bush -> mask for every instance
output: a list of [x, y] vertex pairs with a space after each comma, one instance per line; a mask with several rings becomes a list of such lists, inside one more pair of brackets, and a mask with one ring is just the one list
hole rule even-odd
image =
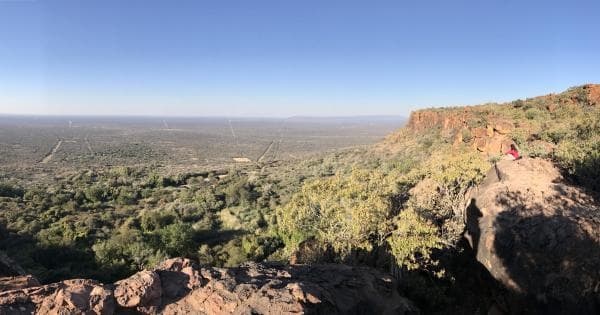
[[4, 183], [0, 183], [0, 197], [18, 198], [22, 198], [23, 197], [25, 193], [24, 189], [18, 186], [3, 182]]
[[467, 143], [471, 141], [473, 138], [473, 137], [469, 129], [466, 128], [461, 130], [461, 134], [463, 139], [463, 142]]
[[460, 240], [463, 228], [463, 212], [466, 202], [467, 191], [482, 180], [490, 167], [490, 165], [479, 153], [466, 149], [464, 150], [442, 150], [432, 156], [421, 170], [419, 176], [426, 177], [411, 190], [411, 196], [407, 203], [409, 207], [421, 216], [437, 224], [445, 232], [442, 236], [447, 243], [454, 244]]
[[262, 261], [284, 245], [280, 238], [272, 236], [265, 236], [247, 235], [242, 238], [242, 242], [241, 246], [243, 249], [246, 256], [252, 260], [257, 261]]
[[295, 194], [288, 204], [278, 210], [278, 227], [289, 251], [296, 249], [300, 242], [313, 237], [319, 242], [330, 245], [338, 255], [340, 259], [344, 259], [353, 249], [361, 249], [370, 250], [373, 246], [382, 244], [386, 235], [391, 229], [391, 219], [394, 215], [392, 199], [396, 186], [395, 173], [385, 174], [377, 170], [362, 170], [356, 169], [348, 176], [337, 175], [333, 177], [314, 181], [304, 185], [299, 193]]
[[536, 108], [531, 108], [525, 111], [525, 117], [530, 120], [533, 120], [539, 117], [540, 115], [540, 110]]
[[224, 192], [225, 192], [227, 206], [248, 205], [254, 204], [260, 195], [260, 192], [255, 191], [255, 187], [244, 178], [242, 178], [234, 182], [227, 187]]
[[102, 202], [106, 200], [110, 195], [106, 189], [98, 185], [93, 185], [86, 189], [84, 192], [86, 199], [87, 199], [92, 202]]
[[157, 230], [161, 229], [171, 224], [175, 221], [176, 216], [174, 212], [156, 211], [147, 211], [142, 214], [140, 219], [141, 223], [141, 227], [144, 232], [153, 232]]
[[98, 242], [92, 248], [96, 256], [96, 260], [105, 270], [113, 272], [112, 278], [120, 278], [128, 275], [136, 271], [146, 268], [151, 268], [167, 257], [164, 253], [149, 246], [140, 231], [124, 226], [117, 231], [110, 239]]
[[131, 205], [136, 203], [138, 198], [139, 198], [139, 193], [131, 188], [127, 187], [120, 187], [117, 192], [117, 196], [116, 197], [115, 202], [120, 205]]
[[574, 129], [574, 135], [567, 139], [560, 142], [554, 154], [555, 159], [562, 168], [579, 184], [596, 191], [600, 191], [600, 110], [587, 115], [583, 119], [578, 121]]
[[215, 212], [222, 209], [225, 204], [222, 196], [218, 195], [212, 190], [204, 191], [204, 190], [197, 193], [194, 198], [195, 201], [198, 206], [206, 211], [210, 211]]
[[525, 130], [520, 128], [515, 128], [517, 129], [512, 130], [510, 134], [512, 140], [519, 146], [525, 145], [527, 142], [529, 135]]
[[544, 131], [543, 130], [542, 136], [542, 140], [556, 144], [557, 144], [568, 136], [568, 130], [561, 128], [551, 128]]
[[597, 136], [587, 141], [565, 141], [561, 142], [556, 151], [554, 156], [559, 164], [576, 182], [600, 193], [600, 136]]
[[194, 236], [194, 231], [189, 223], [176, 222], [156, 231], [160, 240], [160, 245], [159, 249], [166, 253], [171, 257], [182, 256], [191, 257], [194, 253], [196, 247], [193, 240]]
[[[432, 250], [442, 248], [441, 240], [438, 235], [437, 229], [431, 224], [424, 220], [413, 211], [409, 209], [403, 211], [398, 217], [396, 221], [396, 228], [388, 240], [391, 251], [397, 262], [401, 266], [405, 266], [408, 270], [421, 269], [431, 269], [437, 266], [438, 262], [431, 258]], [[437, 273], [440, 277], [443, 273]]]

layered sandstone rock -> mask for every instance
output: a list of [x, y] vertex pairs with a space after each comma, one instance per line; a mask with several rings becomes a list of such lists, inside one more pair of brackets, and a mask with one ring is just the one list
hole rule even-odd
[[590, 105], [595, 106], [600, 106], [600, 85], [598, 84], [588, 84], [583, 87], [584, 91], [586, 91], [588, 100], [589, 100]]
[[479, 127], [470, 127], [469, 124], [477, 120], [480, 115], [475, 108], [470, 107], [466, 107], [461, 109], [443, 110], [439, 111], [435, 110], [422, 110], [411, 113], [407, 127], [411, 130], [417, 132], [421, 132], [428, 129], [438, 128], [442, 131], [444, 135], [453, 137], [453, 144], [456, 146], [466, 143], [486, 155], [496, 155], [501, 154], [509, 150], [511, 142], [510, 133], [515, 127], [513, 123], [490, 115], [486, 116], [487, 123]]
[[30, 275], [22, 275], [18, 276], [0, 277], [0, 291], [4, 291], [18, 289], [26, 288], [34, 286], [39, 286], [40, 284], [38, 280], [34, 277]]

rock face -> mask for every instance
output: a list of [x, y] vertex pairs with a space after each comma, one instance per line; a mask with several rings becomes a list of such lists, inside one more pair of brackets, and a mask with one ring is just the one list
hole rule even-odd
[[200, 268], [190, 260], [175, 258], [164, 262], [154, 270], [142, 271], [113, 285], [103, 285], [91, 280], [70, 280], [47, 285], [0, 292], [0, 314], [129, 314], [133, 313], [150, 314], [367, 314], [418, 314], [417, 310], [410, 301], [398, 295], [395, 282], [390, 276], [386, 276], [372, 269], [337, 265], [295, 265], [289, 266], [252, 263], [229, 269], [213, 268]]
[[443, 129], [453, 129], [465, 127], [467, 123], [473, 117], [471, 110], [466, 106], [463, 111], [454, 111], [450, 113], [445, 111], [423, 110], [412, 112], [407, 123], [407, 127], [413, 130], [418, 131], [436, 127], [439, 127]]
[[21, 275], [23, 276], [18, 276], [0, 277], [0, 291], [12, 290], [17, 289], [26, 288], [34, 286], [39, 286], [40, 284], [38, 280], [34, 277], [30, 275]]
[[75, 279], [47, 285], [0, 292], [0, 314], [112, 314], [115, 310], [114, 298], [110, 286], [103, 285], [95, 281], [91, 280]]
[[467, 238], [475, 251], [477, 260], [499, 281], [514, 292], [530, 297], [553, 313], [600, 313], [600, 236], [600, 208], [595, 200], [580, 189], [566, 184], [558, 171], [551, 162], [539, 159], [523, 159], [515, 161], [500, 161], [489, 172], [485, 180], [471, 195], [471, 202], [467, 209]]
[[[529, 130], [530, 126], [522, 122], [515, 125], [510, 116], [504, 116], [491, 112], [484, 106], [466, 106], [442, 109], [428, 109], [418, 110], [411, 113], [406, 129], [418, 134], [432, 130], [440, 130], [442, 135], [448, 138], [456, 146], [466, 144], [479, 151], [482, 155], [491, 157], [508, 151], [512, 142], [511, 133], [517, 128], [523, 130]], [[600, 84], [588, 84], [575, 91], [569, 91], [559, 94], [551, 94], [532, 98], [537, 102], [544, 104], [549, 112], [553, 112], [563, 106], [600, 106]], [[393, 151], [396, 146], [403, 146], [406, 139], [397, 132], [389, 135], [380, 147]], [[523, 101], [496, 105], [518, 108], [523, 107]], [[545, 143], [539, 147], [552, 152], [553, 148], [550, 143]], [[526, 140], [535, 140], [535, 138]]]
[[468, 123], [479, 120], [478, 116], [482, 115], [476, 107], [465, 107], [449, 110], [440, 111], [432, 110], [423, 110], [412, 112], [407, 125], [410, 130], [417, 132], [421, 132], [428, 129], [440, 128], [444, 134], [452, 137], [454, 145], [459, 145], [466, 143], [486, 155], [495, 155], [503, 153], [509, 150], [512, 141], [509, 136], [510, 133], [515, 127], [512, 122], [489, 115], [486, 116], [487, 124], [476, 127], [470, 127]]
[[586, 91], [588, 100], [589, 100], [590, 105], [595, 106], [599, 106], [600, 104], [600, 85], [598, 84], [589, 84], [584, 86], [584, 90]]

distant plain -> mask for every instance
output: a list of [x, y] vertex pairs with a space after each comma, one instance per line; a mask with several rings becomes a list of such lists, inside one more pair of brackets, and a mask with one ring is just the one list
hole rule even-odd
[[19, 170], [95, 167], [124, 165], [129, 166], [154, 164], [158, 167], [216, 169], [238, 164], [259, 163], [264, 164], [301, 159], [338, 149], [371, 144], [379, 141], [387, 134], [401, 126], [404, 119], [398, 116], [372, 116], [319, 118], [313, 117], [269, 118], [191, 118], [71, 116], [7, 116], [0, 116], [0, 164], [4, 172]]

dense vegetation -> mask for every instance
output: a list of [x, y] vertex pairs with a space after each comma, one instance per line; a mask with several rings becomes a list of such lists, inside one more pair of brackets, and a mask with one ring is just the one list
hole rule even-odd
[[[479, 182], [499, 156], [485, 156], [471, 147], [469, 129], [448, 131], [438, 127], [418, 132], [406, 128], [397, 132], [390, 146], [399, 145], [392, 150], [350, 150], [331, 153], [322, 158], [261, 168], [251, 166], [218, 172], [186, 173], [168, 176], [159, 174], [148, 168], [124, 167], [102, 168], [71, 173], [48, 184], [26, 184], [6, 179], [0, 186], [0, 222], [2, 226], [0, 248], [45, 282], [74, 277], [91, 277], [109, 282], [153, 265], [166, 257], [187, 256], [209, 265], [232, 266], [248, 260], [286, 260], [295, 255], [307, 263], [323, 261], [370, 265], [400, 271], [407, 280], [407, 295], [415, 301], [428, 300], [428, 310], [441, 310], [456, 302], [456, 278], [460, 277], [460, 270], [448, 263], [448, 256], [457, 257], [463, 250], [460, 244], [462, 234], [467, 191]], [[515, 124], [509, 135], [525, 155], [553, 159], [565, 172], [568, 178], [596, 192], [600, 189], [600, 110], [590, 102], [584, 89], [579, 86], [559, 95], [474, 107], [469, 127], [485, 126], [489, 118], [509, 120]], [[453, 141], [459, 131], [464, 141], [458, 144]]]
[[281, 242], [269, 236], [267, 220], [272, 220], [267, 209], [277, 202], [278, 197], [270, 186], [258, 180], [249, 183], [247, 175], [233, 171], [226, 174], [186, 174], [170, 177], [124, 167], [79, 172], [59, 180], [51, 186], [34, 185], [25, 189], [7, 184], [2, 185], [2, 223], [10, 232], [3, 235], [2, 247], [26, 268], [47, 282], [75, 276], [97, 278], [108, 281], [122, 277], [142, 268], [151, 266], [168, 256], [201, 257], [204, 262], [219, 265], [234, 265], [250, 259], [262, 259], [281, 246]]

